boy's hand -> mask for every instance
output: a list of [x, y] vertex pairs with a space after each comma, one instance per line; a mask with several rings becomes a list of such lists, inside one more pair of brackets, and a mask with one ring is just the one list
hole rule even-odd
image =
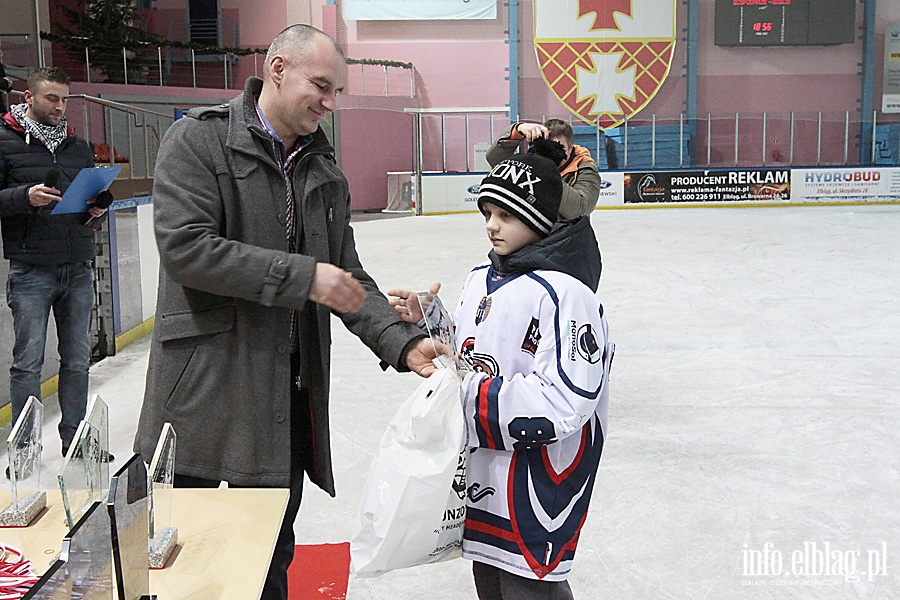
[[[389, 302], [394, 308], [400, 318], [407, 323], [418, 324], [423, 317], [422, 308], [416, 292], [400, 289], [391, 289], [386, 293], [390, 296]], [[438, 293], [441, 286], [440, 282], [435, 282], [429, 290], [430, 294], [434, 295]]]

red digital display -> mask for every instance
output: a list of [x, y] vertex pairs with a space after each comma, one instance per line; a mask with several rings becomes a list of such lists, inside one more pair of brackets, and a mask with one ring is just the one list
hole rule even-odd
[[773, 30], [773, 22], [757, 22], [753, 24], [753, 30], [757, 32], [768, 32]]

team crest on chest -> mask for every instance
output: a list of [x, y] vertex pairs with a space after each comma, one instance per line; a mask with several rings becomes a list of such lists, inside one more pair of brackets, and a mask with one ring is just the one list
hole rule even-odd
[[484, 296], [480, 302], [477, 309], [475, 317], [475, 324], [478, 325], [485, 320], [488, 316], [491, 308], [492, 300], [491, 296]]

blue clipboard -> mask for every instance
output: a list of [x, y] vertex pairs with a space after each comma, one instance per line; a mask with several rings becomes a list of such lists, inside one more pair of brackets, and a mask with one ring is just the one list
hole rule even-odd
[[91, 168], [85, 168], [80, 171], [64, 193], [61, 200], [52, 210], [50, 214], [84, 213], [89, 209], [88, 201], [96, 198], [99, 193], [107, 189], [121, 170], [123, 166], [100, 166]]

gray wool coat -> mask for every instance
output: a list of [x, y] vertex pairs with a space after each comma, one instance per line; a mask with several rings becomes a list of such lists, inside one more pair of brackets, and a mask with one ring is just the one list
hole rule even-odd
[[307, 472], [312, 482], [334, 496], [329, 435], [330, 310], [307, 299], [317, 262], [329, 262], [351, 272], [369, 292], [362, 310], [340, 316], [344, 324], [384, 361], [398, 370], [408, 370], [402, 360], [407, 346], [422, 336], [418, 329], [401, 321], [360, 264], [351, 227], [348, 182], [333, 160], [333, 149], [320, 127], [292, 174], [299, 220], [297, 253], [288, 253], [285, 235], [285, 181], [275, 158], [273, 142], [258, 121], [254, 99], [261, 91], [262, 80], [249, 78], [243, 94], [227, 105], [192, 110], [168, 130], [160, 146], [153, 189], [155, 231], [161, 260], [157, 303], [144, 398], [134, 448], [149, 462], [164, 423], [171, 422], [177, 435], [176, 473], [255, 486], [288, 486], [290, 470], [290, 308], [299, 310], [301, 377], [309, 393], [313, 440]]

